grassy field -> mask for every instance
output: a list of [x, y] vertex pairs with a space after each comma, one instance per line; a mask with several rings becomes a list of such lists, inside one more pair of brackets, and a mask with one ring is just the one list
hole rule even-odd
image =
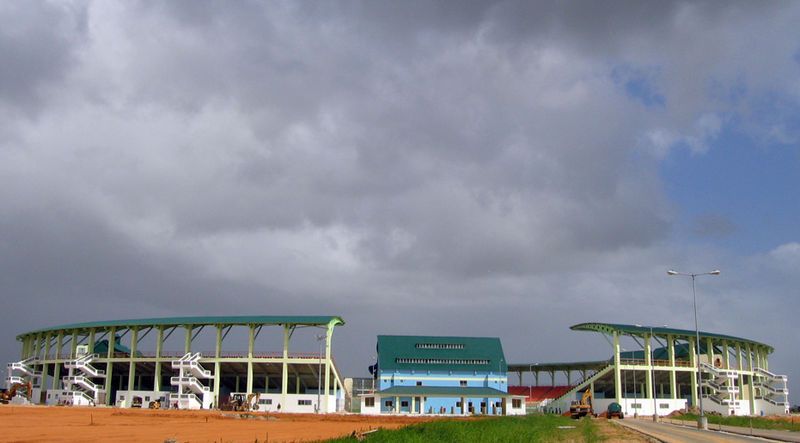
[[[484, 442], [488, 443], [523, 442], [549, 442], [553, 441], [588, 442], [601, 441], [596, 424], [589, 419], [576, 421], [565, 417], [549, 415], [537, 415], [533, 416], [488, 418], [480, 420], [466, 421], [440, 421], [418, 424], [395, 430], [381, 430], [368, 435], [365, 441], [372, 442], [402, 442], [406, 443], [451, 442]], [[343, 438], [330, 441], [335, 443], [355, 442], [356, 438]]]
[[[760, 417], [732, 416], [727, 416], [707, 415], [709, 424], [718, 424], [748, 428], [751, 426], [755, 429], [769, 429], [786, 430], [800, 432], [800, 418], [795, 419], [793, 422], [790, 416], [785, 420], [776, 420]], [[678, 417], [671, 417], [677, 419], [697, 421], [698, 416], [695, 414], [684, 414]]]

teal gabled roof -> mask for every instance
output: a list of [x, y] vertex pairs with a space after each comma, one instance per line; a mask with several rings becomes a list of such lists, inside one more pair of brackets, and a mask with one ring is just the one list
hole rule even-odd
[[[671, 335], [677, 338], [686, 339], [694, 338], [697, 332], [693, 330], [680, 329], [665, 327], [655, 327], [636, 325], [605, 323], [580, 323], [569, 328], [578, 331], [592, 331], [607, 334], [611, 334], [615, 332], [619, 334], [639, 336], [648, 335], [652, 329], [653, 335], [660, 336], [664, 336]], [[702, 342], [707, 338], [717, 341], [727, 341], [732, 345], [738, 343], [742, 345], [750, 345], [756, 347], [765, 348], [770, 354], [775, 350], [769, 345], [752, 340], [728, 335], [700, 331], [699, 334]]]
[[304, 326], [325, 326], [332, 323], [336, 325], [343, 325], [344, 321], [338, 316], [195, 316], [193, 317], [172, 317], [117, 320], [100, 321], [69, 324], [39, 329], [21, 334], [16, 338], [20, 339], [25, 336], [45, 332], [71, 330], [106, 329], [113, 328], [150, 327], [159, 326], [170, 327], [174, 326], [233, 325], [281, 325]]
[[380, 371], [423, 371], [444, 372], [448, 371], [459, 372], [482, 372], [505, 373], [507, 369], [507, 365], [499, 338], [479, 337], [406, 336], [380, 335], [378, 339], [378, 367]]

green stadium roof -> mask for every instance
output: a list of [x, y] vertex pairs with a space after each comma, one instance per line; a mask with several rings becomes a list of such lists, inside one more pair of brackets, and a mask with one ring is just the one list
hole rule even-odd
[[87, 330], [92, 328], [99, 329], [140, 327], [163, 326], [191, 326], [214, 325], [247, 325], [251, 324], [264, 325], [324, 326], [332, 322], [336, 325], [341, 325], [345, 323], [341, 317], [337, 316], [196, 316], [194, 317], [170, 317], [100, 321], [69, 324], [39, 329], [20, 334], [17, 338], [18, 340], [27, 335], [63, 330]]
[[383, 390], [376, 393], [379, 395], [384, 396], [390, 395], [395, 396], [426, 396], [433, 397], [437, 396], [456, 397], [474, 398], [491, 397], [511, 397], [512, 394], [488, 387], [428, 386], [394, 386]]
[[[625, 335], [643, 336], [650, 334], [651, 328], [654, 335], [661, 336], [673, 335], [673, 336], [686, 339], [695, 337], [696, 332], [693, 330], [688, 330], [663, 327], [655, 327], [635, 325], [604, 323], [583, 323], [572, 326], [570, 329], [578, 331], [590, 331], [608, 334], [613, 334], [614, 332]], [[766, 344], [751, 340], [728, 335], [712, 333], [700, 331], [701, 341], [706, 338], [719, 341], [724, 340], [729, 342], [765, 348], [771, 354], [774, 350], [772, 347]]]
[[[475, 337], [410, 336], [378, 335], [378, 351], [379, 359], [378, 366], [380, 371], [395, 370], [473, 372], [473, 371], [498, 373], [507, 371], [507, 366], [499, 338]], [[433, 362], [437, 360], [441, 363]]]

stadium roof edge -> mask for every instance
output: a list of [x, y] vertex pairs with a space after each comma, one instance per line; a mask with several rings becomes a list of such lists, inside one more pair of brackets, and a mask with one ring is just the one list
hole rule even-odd
[[[694, 338], [696, 333], [694, 330], [679, 329], [660, 326], [651, 326], [590, 322], [577, 324], [570, 327], [571, 330], [580, 331], [588, 331], [612, 334], [615, 332], [625, 335], [643, 336], [649, 334], [652, 328], [653, 334], [662, 336], [669, 335], [684, 338]], [[767, 349], [769, 353], [774, 352], [774, 348], [767, 344], [748, 339], [722, 334], [699, 331], [700, 338], [710, 338], [713, 340], [725, 340], [730, 342], [753, 345]]]
[[332, 323], [336, 326], [346, 324], [340, 316], [191, 316], [189, 317], [172, 317], [114, 320], [68, 324], [32, 330], [18, 335], [17, 339], [30, 335], [61, 330], [86, 330], [94, 328], [109, 328], [113, 327], [120, 328], [162, 326], [192, 326], [215, 325], [246, 325], [250, 324], [267, 325], [319, 326], [326, 326]]

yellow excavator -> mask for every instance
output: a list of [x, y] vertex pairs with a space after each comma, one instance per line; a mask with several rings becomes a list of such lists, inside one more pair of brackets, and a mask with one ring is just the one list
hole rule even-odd
[[589, 415], [589, 416], [593, 416], [594, 414], [592, 406], [592, 394], [590, 389], [586, 389], [586, 391], [584, 392], [580, 401], [576, 400], [571, 402], [570, 409], [570, 414], [571, 418], [576, 419]]
[[258, 402], [260, 398], [260, 393], [251, 393], [249, 394], [232, 394], [231, 399], [232, 410], [237, 411], [248, 412], [252, 410], [258, 410], [259, 407]]
[[17, 394], [20, 390], [25, 392], [25, 397], [30, 400], [32, 393], [32, 385], [29, 381], [25, 383], [15, 383], [6, 391], [0, 393], [0, 403], [5, 404], [9, 403]]

